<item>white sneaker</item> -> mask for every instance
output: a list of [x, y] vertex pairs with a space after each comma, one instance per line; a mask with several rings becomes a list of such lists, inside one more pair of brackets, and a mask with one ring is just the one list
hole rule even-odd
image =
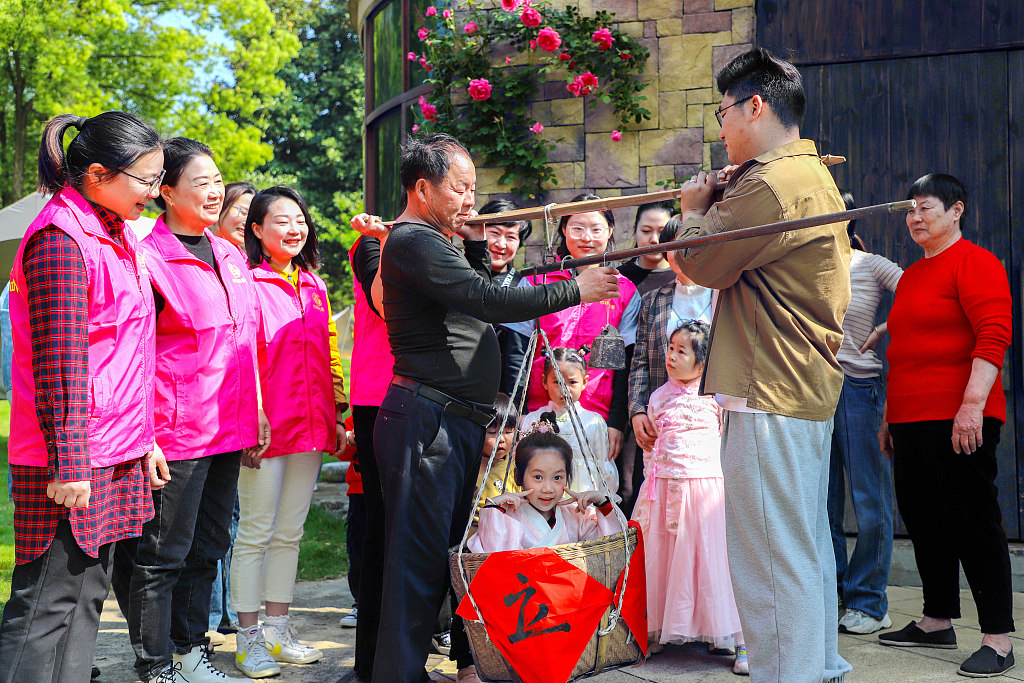
[[204, 646], [196, 646], [189, 653], [182, 655], [174, 654], [172, 658], [175, 666], [181, 667], [178, 674], [182, 680], [188, 683], [225, 683], [229, 681], [236, 681], [240, 679], [231, 679], [222, 672], [213, 667], [210, 662], [207, 650]]
[[288, 623], [288, 617], [273, 617], [267, 616], [263, 624], [263, 633], [267, 651], [274, 660], [295, 664], [306, 664], [315, 662], [323, 658], [323, 653], [318, 649], [298, 641], [292, 628]]
[[876, 619], [865, 613], [856, 609], [848, 608], [838, 623], [840, 632], [858, 634], [870, 634], [883, 629], [890, 628], [892, 623], [888, 614], [883, 615], [882, 619]]
[[357, 625], [357, 614], [358, 610], [357, 607], [353, 607], [350, 613], [343, 616], [340, 620], [340, 626], [344, 628], [355, 628]]
[[257, 626], [250, 628], [240, 628], [236, 635], [236, 645], [235, 666], [244, 673], [252, 678], [263, 678], [280, 674], [281, 670], [279, 666], [268, 653], [261, 628]]

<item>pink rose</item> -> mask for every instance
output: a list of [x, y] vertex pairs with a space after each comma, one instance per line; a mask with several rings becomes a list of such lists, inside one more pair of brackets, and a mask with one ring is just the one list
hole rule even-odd
[[537, 46], [537, 42], [535, 39], [531, 39], [533, 40], [530, 40], [529, 47], [531, 50], [535, 50]]
[[419, 97], [418, 104], [426, 120], [431, 121], [437, 121], [437, 112], [436, 107], [427, 101], [423, 95]]
[[409, 52], [406, 58], [410, 61], [417, 61], [417, 57], [415, 53], [413, 52]]
[[451, 18], [453, 13], [451, 9], [445, 9], [442, 13], [443, 17], [446, 19]]
[[428, 38], [429, 32], [424, 26], [418, 29], [417, 33], [419, 40], [424, 41]]
[[501, 0], [501, 3], [504, 10], [510, 12], [514, 11], [519, 5], [518, 0]]
[[538, 46], [543, 50], [549, 52], [553, 52], [558, 49], [562, 41], [560, 36], [557, 31], [549, 27], [545, 27], [540, 30], [538, 34], [537, 41]]
[[505, 59], [505, 63], [508, 65], [512, 65], [512, 61], [510, 57], [506, 57]]
[[615, 40], [611, 35], [609, 29], [605, 28], [602, 28], [595, 31], [592, 36], [592, 42], [598, 43], [599, 49], [604, 50], [610, 48]]
[[544, 127], [541, 123], [537, 122], [532, 126], [530, 128], [531, 131], [536, 134], [540, 134], [544, 129]]
[[569, 54], [564, 52], [559, 55], [559, 61], [569, 61], [571, 58]]
[[538, 27], [542, 21], [542, 18], [539, 12], [531, 7], [527, 7], [520, 15], [520, 19], [525, 26], [532, 27]]
[[492, 91], [492, 87], [488, 80], [483, 78], [479, 79], [472, 79], [469, 84], [468, 93], [475, 101], [481, 101], [489, 99]]
[[418, 132], [420, 128], [418, 124], [414, 124], [411, 129], [413, 133], [417, 133]]
[[567, 84], [567, 88], [575, 97], [579, 97], [581, 94], [581, 90], [582, 86], [580, 82], [578, 77], [571, 82]]
[[428, 68], [428, 64], [426, 58], [421, 56], [418, 60], [422, 68], [426, 69]]
[[437, 14], [437, 10], [434, 6], [430, 6], [426, 9], [425, 14], [427, 16], [434, 16]]
[[472, 21], [468, 21], [463, 28], [465, 34], [472, 34], [476, 32], [479, 28], [478, 24]]
[[598, 84], [598, 78], [593, 73], [588, 71], [579, 77], [582, 85], [585, 89], [584, 94], [587, 94], [597, 88]]
[[628, 53], [622, 53], [621, 52], [620, 57], [623, 61], [627, 61], [631, 59], [631, 55]]
[[622, 133], [617, 130], [613, 130], [610, 135], [612, 140], [613, 141], [617, 142], [622, 140]]

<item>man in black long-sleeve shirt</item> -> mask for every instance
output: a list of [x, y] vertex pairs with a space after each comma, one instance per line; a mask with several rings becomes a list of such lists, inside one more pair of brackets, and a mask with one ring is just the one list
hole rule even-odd
[[[451, 136], [433, 135], [421, 140], [409, 140], [402, 150], [401, 177], [408, 205], [382, 246], [378, 291], [395, 360], [395, 377], [378, 414], [373, 438], [384, 486], [386, 531], [383, 593], [377, 651], [373, 669], [373, 683], [414, 683], [426, 678], [424, 668], [434, 621], [448, 585], [447, 549], [460, 540], [469, 517], [486, 425], [499, 384], [500, 365], [495, 334], [489, 323], [527, 320], [581, 303], [604, 300], [619, 295], [613, 269], [591, 268], [575, 279], [533, 288], [503, 288], [490, 284], [489, 259], [482, 227], [464, 225], [473, 212], [476, 172], [466, 149]], [[464, 238], [465, 255], [450, 241], [454, 233]]]

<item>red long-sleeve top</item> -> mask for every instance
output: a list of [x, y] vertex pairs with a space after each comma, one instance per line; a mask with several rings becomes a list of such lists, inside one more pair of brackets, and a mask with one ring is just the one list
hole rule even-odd
[[[921, 259], [906, 270], [898, 285], [888, 323], [891, 340], [887, 354], [889, 365], [887, 422], [896, 423], [953, 419], [962, 404], [975, 357], [1001, 368], [1012, 337], [1011, 298], [1006, 270], [994, 254], [962, 238], [937, 256]], [[983, 414], [1006, 422], [1006, 404], [1002, 384], [997, 377], [990, 391]]]

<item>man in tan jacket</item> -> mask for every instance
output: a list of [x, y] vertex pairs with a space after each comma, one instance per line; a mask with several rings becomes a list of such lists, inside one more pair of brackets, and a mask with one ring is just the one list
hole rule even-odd
[[[849, 241], [843, 223], [693, 249], [674, 254], [682, 270], [698, 284], [720, 290], [713, 322], [710, 351], [702, 383], [702, 393], [714, 394], [726, 413], [721, 460], [725, 476], [728, 547], [733, 586], [747, 644], [752, 680], [796, 682], [841, 681], [851, 666], [838, 655], [836, 574], [826, 509], [832, 420], [844, 378], [835, 357], [842, 339], [841, 323], [850, 298]], [[717, 114], [731, 163], [723, 200], [713, 204], [712, 195], [719, 178], [701, 173], [683, 186], [681, 197], [685, 225], [681, 237], [719, 233], [773, 222], [842, 211], [844, 204], [812, 141], [800, 139], [799, 125], [806, 105], [802, 80], [795, 67], [758, 48], [735, 58], [716, 77], [723, 99]]]

